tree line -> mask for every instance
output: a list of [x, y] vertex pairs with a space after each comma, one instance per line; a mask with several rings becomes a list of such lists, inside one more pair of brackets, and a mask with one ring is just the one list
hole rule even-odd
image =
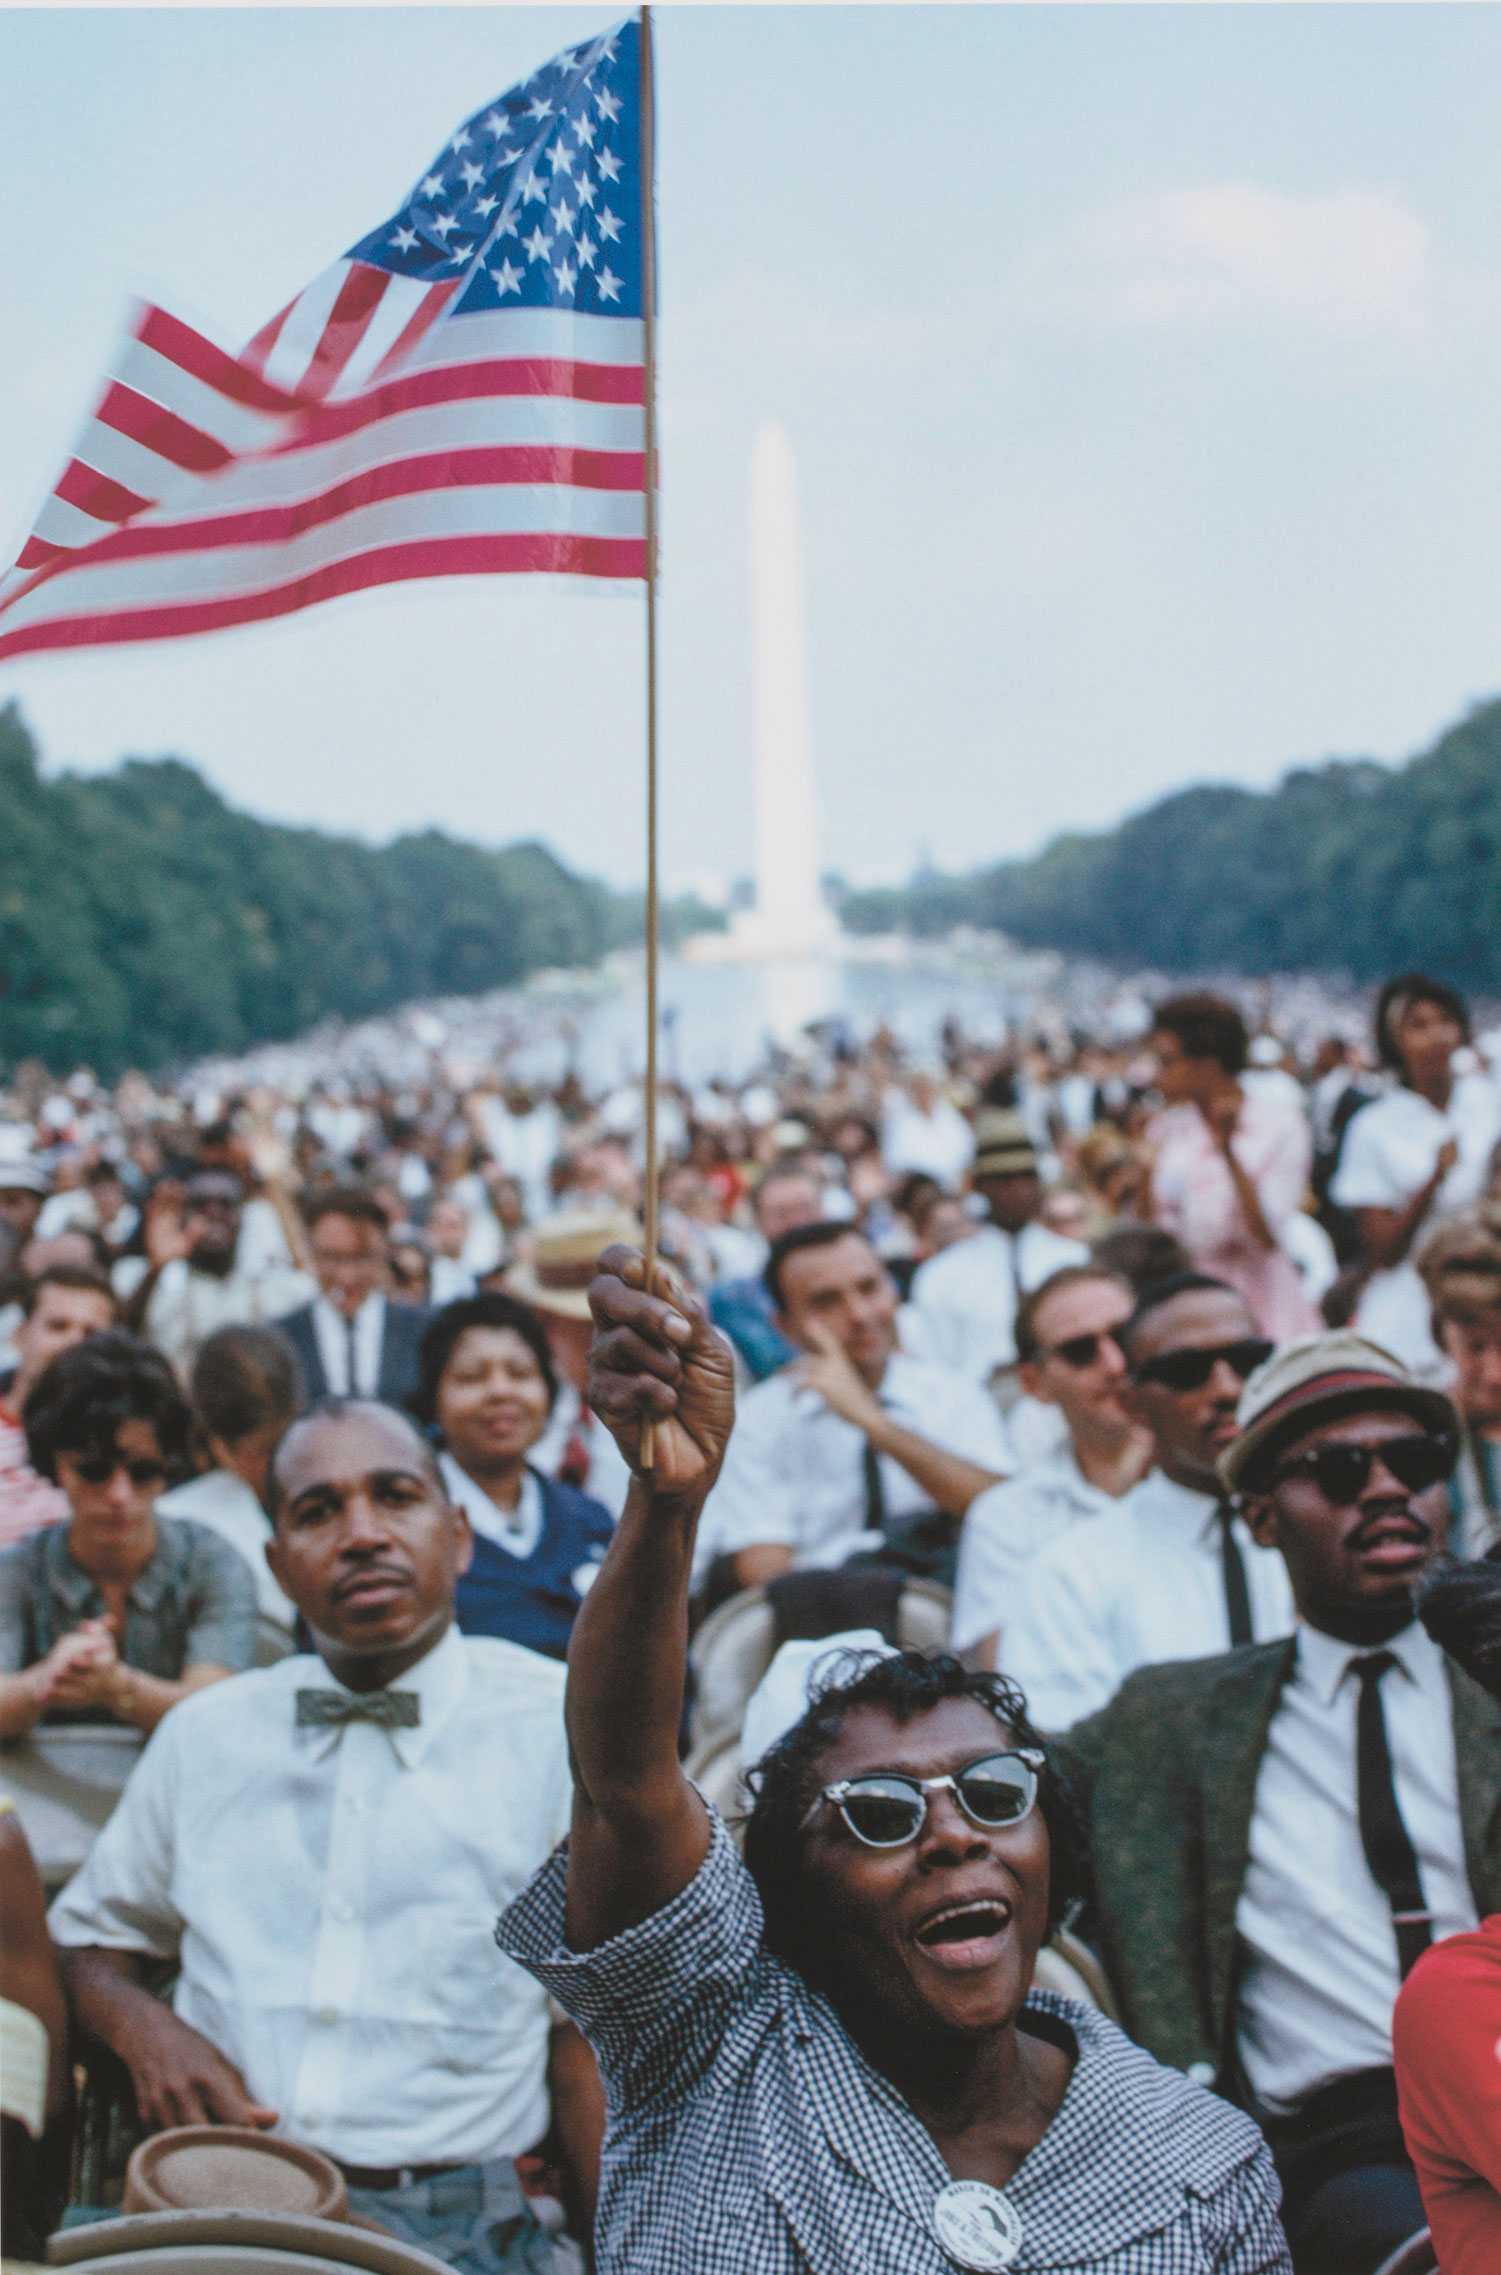
[[[494, 852], [428, 829], [379, 848], [323, 831], [271, 824], [234, 809], [182, 759], [128, 760], [106, 775], [43, 777], [36, 744], [14, 702], [0, 711], [0, 1061], [36, 1057], [58, 1070], [83, 1062], [109, 1077], [131, 1064], [150, 1071], [293, 1036], [331, 1016], [354, 1021], [421, 997], [467, 994], [513, 984], [542, 967], [583, 967], [640, 938], [640, 900], [570, 871], [543, 845], [525, 842]], [[714, 920], [688, 904], [668, 910], [667, 937]]]
[[1020, 943], [1178, 973], [1310, 971], [1366, 983], [1408, 965], [1434, 969], [1475, 992], [1501, 991], [1501, 709], [1501, 698], [1479, 705], [1427, 750], [1398, 768], [1353, 759], [1294, 769], [1270, 792], [1203, 783], [1165, 797], [1107, 833], [1060, 835], [1033, 859], [1000, 863], [960, 877], [927, 872], [903, 888], [853, 894], [841, 914], [851, 930], [941, 936], [960, 924], [1000, 929]]

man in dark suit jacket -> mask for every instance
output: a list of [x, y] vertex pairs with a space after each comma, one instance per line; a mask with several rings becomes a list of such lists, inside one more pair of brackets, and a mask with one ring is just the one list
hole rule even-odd
[[404, 1406], [417, 1385], [420, 1338], [430, 1315], [425, 1309], [391, 1302], [385, 1292], [388, 1273], [388, 1226], [374, 1197], [359, 1187], [338, 1187], [318, 1195], [306, 1209], [312, 1261], [320, 1292], [311, 1302], [273, 1322], [297, 1351], [307, 1406], [329, 1396], [350, 1396]]
[[1301, 1623], [1293, 1638], [1138, 1671], [1108, 1706], [1057, 1742], [1056, 1759], [1075, 1784], [1086, 1818], [1093, 1869], [1092, 1919], [1128, 2029], [1156, 2055], [1251, 2107], [1265, 2124], [1284, 2181], [1285, 2223], [1299, 2275], [1369, 2275], [1424, 2219], [1398, 2122], [1390, 2052], [1390, 2011], [1402, 1978], [1425, 1946], [1501, 1905], [1501, 1710], [1435, 1646], [1412, 1617], [1412, 1589], [1443, 1541], [1444, 1480], [1458, 1436], [1450, 1403], [1361, 1338], [1342, 1333], [1290, 1345], [1250, 1379], [1241, 1404], [1242, 1434], [1220, 1465], [1259, 1541], [1284, 1553]]

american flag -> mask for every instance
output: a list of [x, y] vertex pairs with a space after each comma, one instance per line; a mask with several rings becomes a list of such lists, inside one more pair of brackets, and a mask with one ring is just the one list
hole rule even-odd
[[0, 657], [199, 633], [274, 617], [377, 584], [456, 574], [545, 571], [629, 579], [646, 575], [642, 269], [641, 24], [634, 18], [550, 61], [458, 127], [396, 213], [305, 288], [234, 357], [158, 307], [140, 306], [91, 420], [0, 592]]

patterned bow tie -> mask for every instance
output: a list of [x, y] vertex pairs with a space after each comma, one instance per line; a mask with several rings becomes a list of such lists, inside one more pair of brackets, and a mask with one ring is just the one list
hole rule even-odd
[[341, 1727], [354, 1721], [368, 1721], [388, 1730], [417, 1727], [420, 1722], [420, 1695], [410, 1691], [378, 1690], [363, 1694], [317, 1689], [299, 1689], [296, 1694], [296, 1726], [301, 1727]]

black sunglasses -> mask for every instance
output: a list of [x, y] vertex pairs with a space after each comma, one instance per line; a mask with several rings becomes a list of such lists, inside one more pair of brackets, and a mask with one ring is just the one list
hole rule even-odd
[[1170, 1351], [1143, 1361], [1134, 1370], [1135, 1381], [1153, 1383], [1179, 1393], [1201, 1389], [1207, 1384], [1217, 1364], [1223, 1360], [1243, 1382], [1272, 1355], [1274, 1343], [1261, 1338], [1245, 1338], [1221, 1346]]
[[1371, 1446], [1355, 1444], [1333, 1444], [1311, 1448], [1283, 1463], [1277, 1473], [1277, 1482], [1297, 1476], [1308, 1476], [1332, 1505], [1352, 1504], [1363, 1492], [1378, 1460], [1407, 1492], [1418, 1493], [1431, 1488], [1451, 1475], [1458, 1450], [1452, 1440], [1416, 1434]]
[[166, 1463], [148, 1458], [130, 1459], [108, 1456], [75, 1457], [73, 1465], [80, 1479], [91, 1485], [101, 1485], [107, 1482], [121, 1469], [125, 1471], [132, 1485], [141, 1489], [163, 1480], [167, 1474]]
[[880, 1848], [898, 1847], [916, 1839], [927, 1817], [929, 1791], [949, 1790], [972, 1822], [988, 1830], [1018, 1824], [1030, 1813], [1038, 1796], [1038, 1775], [1046, 1756], [1034, 1749], [1000, 1752], [977, 1759], [951, 1774], [923, 1779], [901, 1773], [874, 1773], [838, 1782], [822, 1790], [802, 1819], [804, 1827], [825, 1802], [836, 1808], [851, 1834], [864, 1845]]
[[1081, 1371], [1095, 1364], [1099, 1358], [1102, 1346], [1109, 1344], [1120, 1349], [1119, 1335], [1116, 1331], [1108, 1330], [1076, 1335], [1040, 1352], [1042, 1360], [1058, 1358], [1072, 1369]]

